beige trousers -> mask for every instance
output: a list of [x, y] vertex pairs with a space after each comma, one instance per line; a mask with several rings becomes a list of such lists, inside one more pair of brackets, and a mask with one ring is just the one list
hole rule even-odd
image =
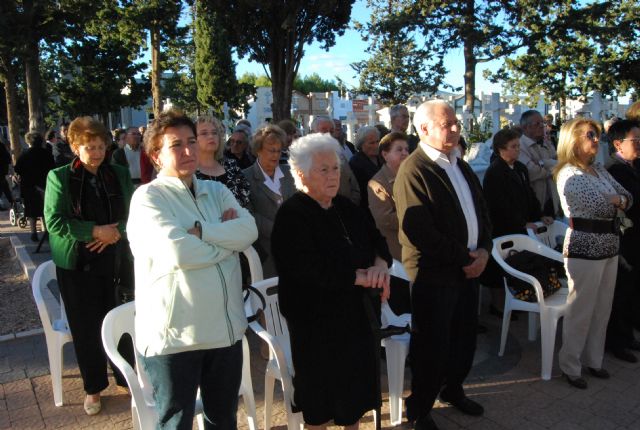
[[602, 260], [590, 260], [574, 258], [565, 258], [564, 262], [568, 278], [569, 295], [567, 300], [569, 307], [563, 321], [563, 331], [562, 346], [559, 352], [559, 364], [562, 371], [570, 376], [577, 377], [581, 375], [582, 366], [600, 369], [602, 365], [607, 326], [611, 310], [617, 271], [618, 256]]

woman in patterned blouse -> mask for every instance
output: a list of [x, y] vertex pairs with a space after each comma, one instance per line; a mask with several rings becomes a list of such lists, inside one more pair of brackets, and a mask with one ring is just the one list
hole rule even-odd
[[201, 116], [196, 120], [197, 132], [198, 154], [198, 168], [196, 172], [196, 178], [203, 180], [214, 180], [222, 183], [226, 185], [234, 195], [242, 207], [246, 208], [249, 202], [250, 187], [241, 170], [234, 159], [228, 159], [223, 157], [224, 145], [222, 145], [224, 134], [224, 129], [220, 121], [216, 118], [209, 116]]
[[582, 365], [586, 367], [592, 376], [605, 379], [609, 377], [609, 373], [602, 367], [606, 330], [611, 308], [617, 272], [619, 245], [619, 227], [615, 224], [617, 211], [626, 209], [632, 204], [631, 195], [598, 163], [594, 163], [601, 131], [598, 123], [590, 118], [577, 118], [563, 125], [559, 135], [558, 162], [554, 174], [563, 210], [568, 217], [570, 226], [564, 240], [563, 252], [569, 287], [568, 303], [569, 307], [563, 323], [563, 343], [559, 355], [559, 365], [571, 386], [583, 389], [587, 388], [587, 382], [581, 375]]

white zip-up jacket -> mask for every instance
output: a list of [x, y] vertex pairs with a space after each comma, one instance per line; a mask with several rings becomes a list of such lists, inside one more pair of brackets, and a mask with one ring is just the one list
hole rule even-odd
[[[258, 234], [254, 219], [247, 210], [241, 207], [226, 186], [214, 181], [200, 181], [193, 177], [195, 197], [184, 183], [177, 177], [160, 176], [153, 181], [138, 188], [132, 197], [127, 228], [131, 248], [135, 261], [135, 328], [137, 349], [144, 356], [163, 355], [187, 351], [228, 347], [242, 338], [248, 324], [244, 313], [238, 252], [248, 248], [257, 238]], [[221, 223], [222, 212], [233, 207], [239, 216], [235, 219]], [[202, 224], [202, 240], [187, 232], [197, 220]]]

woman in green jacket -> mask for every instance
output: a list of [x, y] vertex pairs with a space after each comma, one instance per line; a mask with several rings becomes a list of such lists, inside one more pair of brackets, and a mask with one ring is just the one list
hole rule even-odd
[[[76, 158], [69, 164], [53, 170], [47, 176], [44, 213], [49, 232], [49, 240], [61, 295], [65, 308], [86, 395], [83, 408], [88, 415], [97, 414], [101, 409], [100, 392], [108, 387], [107, 370], [107, 359], [101, 342], [100, 331], [102, 322], [107, 312], [116, 306], [116, 286], [122, 268], [131, 266], [127, 259], [130, 254], [126, 240], [125, 227], [133, 188], [128, 169], [103, 163], [107, 144], [110, 140], [107, 129], [99, 122], [88, 116], [76, 118], [69, 126], [68, 139]], [[118, 385], [127, 387], [124, 379], [112, 365]]]

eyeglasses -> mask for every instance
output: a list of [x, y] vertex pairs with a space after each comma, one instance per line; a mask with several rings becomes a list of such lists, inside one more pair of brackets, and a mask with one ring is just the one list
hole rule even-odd
[[228, 139], [228, 143], [232, 145], [235, 144], [243, 144], [247, 143], [243, 140]]
[[630, 141], [635, 144], [640, 144], [640, 138], [625, 138], [620, 140], [625, 141]]
[[435, 124], [437, 125], [441, 128], [446, 129], [454, 127], [459, 128], [461, 127], [461, 122], [459, 121], [451, 121], [447, 122], [444, 122]]
[[588, 139], [592, 141], [598, 140], [599, 138], [598, 134], [596, 132], [592, 131], [588, 131], [584, 136]]
[[269, 148], [271, 149], [264, 148], [260, 151], [263, 151], [269, 154], [280, 154], [281, 152], [281, 150], [277, 149]]

